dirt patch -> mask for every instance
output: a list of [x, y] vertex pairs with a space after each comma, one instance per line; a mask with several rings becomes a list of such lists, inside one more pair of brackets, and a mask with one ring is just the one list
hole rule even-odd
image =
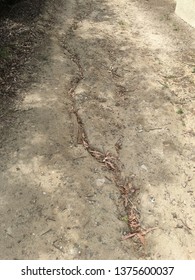
[[23, 97], [3, 119], [1, 138], [1, 196], [0, 205], [1, 209], [0, 224], [1, 237], [0, 250], [2, 259], [182, 259], [191, 259], [195, 257], [194, 246], [194, 210], [195, 205], [194, 188], [194, 95], [195, 83], [194, 30], [184, 23], [174, 15], [174, 1], [112, 1], [108, 0], [90, 1], [48, 1], [42, 17], [34, 25], [45, 33], [43, 43], [38, 45], [40, 52], [36, 57], [47, 56], [45, 60], [40, 59], [35, 64], [38, 70], [30, 73], [39, 73], [35, 81], [27, 80], [28, 87], [15, 88], [13, 92]]

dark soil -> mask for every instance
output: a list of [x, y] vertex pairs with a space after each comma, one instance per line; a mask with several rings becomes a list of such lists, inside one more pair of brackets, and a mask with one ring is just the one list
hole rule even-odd
[[8, 112], [15, 101], [21, 97], [19, 91], [22, 88], [28, 87], [29, 83], [37, 81], [38, 73], [38, 60], [42, 43], [46, 41], [44, 30], [40, 28], [37, 24], [44, 9], [45, 1], [37, 0], [33, 1], [9, 1], [8, 5], [1, 9], [0, 16], [0, 119]]

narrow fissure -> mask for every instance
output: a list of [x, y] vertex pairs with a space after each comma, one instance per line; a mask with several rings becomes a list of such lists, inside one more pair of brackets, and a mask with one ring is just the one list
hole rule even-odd
[[109, 152], [103, 152], [94, 147], [90, 143], [89, 138], [87, 134], [85, 129], [85, 125], [80, 115], [79, 114], [79, 110], [76, 106], [75, 97], [75, 92], [80, 83], [84, 78], [84, 71], [79, 58], [78, 54], [69, 47], [67, 43], [74, 36], [74, 32], [77, 28], [78, 21], [75, 21], [70, 28], [66, 36], [63, 40], [63, 48], [65, 53], [73, 63], [77, 66], [78, 72], [76, 77], [72, 79], [71, 86], [68, 92], [72, 105], [72, 112], [75, 116], [77, 121], [78, 128], [77, 135], [77, 144], [82, 145], [86, 149], [88, 153], [106, 168], [111, 173], [113, 177], [113, 181], [116, 187], [119, 188], [120, 192], [123, 202], [126, 214], [126, 219], [129, 229], [129, 233], [121, 238], [124, 240], [133, 237], [137, 237], [141, 245], [145, 245], [145, 234], [157, 228], [151, 228], [146, 230], [141, 226], [140, 221], [140, 213], [135, 205], [134, 206], [133, 200], [137, 191], [137, 190], [133, 185], [132, 178], [123, 177], [121, 167], [122, 165], [119, 156], [120, 144], [116, 143], [115, 147], [118, 155], [117, 157], [113, 155]]

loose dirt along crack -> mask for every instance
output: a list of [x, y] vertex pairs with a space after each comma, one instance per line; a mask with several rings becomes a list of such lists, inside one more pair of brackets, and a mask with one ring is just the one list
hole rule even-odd
[[[91, 145], [85, 129], [85, 125], [82, 119], [79, 114], [79, 110], [76, 106], [75, 97], [75, 92], [81, 81], [85, 78], [83, 69], [81, 65], [80, 60], [78, 56], [75, 52], [73, 54], [71, 49], [66, 42], [70, 40], [74, 37], [74, 33], [78, 26], [78, 21], [75, 21], [70, 28], [67, 36], [63, 41], [62, 45], [65, 52], [69, 57], [76, 65], [78, 69], [78, 73], [71, 83], [71, 87], [68, 93], [70, 96], [72, 104], [72, 112], [75, 116], [77, 121], [78, 126], [77, 137], [77, 144], [81, 144], [86, 149], [89, 154], [108, 169], [112, 173], [115, 184], [119, 189], [122, 196], [124, 200], [124, 205], [127, 215], [127, 223], [129, 227], [130, 232], [122, 238], [125, 240], [136, 236], [143, 245], [145, 244], [144, 236], [151, 231], [158, 228], [157, 227], [147, 230], [143, 230], [139, 221], [139, 213], [133, 203], [133, 197], [136, 192], [136, 188], [132, 184], [132, 179], [126, 178], [128, 177], [123, 178], [121, 171], [121, 163], [119, 157], [114, 156], [109, 152], [103, 152], [95, 148]], [[116, 150], [117, 154], [121, 148], [121, 139], [119, 139], [115, 145]], [[112, 75], [115, 75], [115, 73], [113, 74], [112, 68], [111, 70]], [[79, 20], [82, 22], [82, 19]]]

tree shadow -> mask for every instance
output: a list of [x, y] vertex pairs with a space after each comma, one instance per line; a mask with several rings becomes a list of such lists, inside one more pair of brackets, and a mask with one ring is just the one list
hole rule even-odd
[[21, 98], [20, 91], [29, 85], [29, 84], [38, 80], [38, 73], [41, 66], [36, 62], [40, 60], [39, 55], [41, 56], [41, 50], [44, 46], [44, 44], [48, 44], [44, 29], [37, 25], [45, 6], [45, 1], [34, 0], [36, 1], [9, 1], [9, 5], [2, 7], [0, 14], [0, 113], [0, 118], [2, 122], [9, 113], [9, 111], [13, 109], [16, 101]]

